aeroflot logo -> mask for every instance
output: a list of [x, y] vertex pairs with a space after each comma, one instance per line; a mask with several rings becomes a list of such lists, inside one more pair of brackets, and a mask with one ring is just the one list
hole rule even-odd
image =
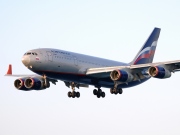
[[61, 51], [55, 51], [51, 50], [51, 52], [56, 53], [68, 55], [70, 55], [70, 53]]
[[39, 57], [36, 57], [37, 62], [39, 59], [40, 61]]
[[139, 60], [140, 61], [142, 59], [146, 59], [144, 58], [148, 59], [153, 55], [154, 55], [157, 43], [157, 41], [154, 41], [150, 47], [147, 47], [142, 50], [136, 58], [136, 62], [135, 60], [134, 64], [137, 64]]
[[147, 47], [142, 50], [137, 57], [137, 58], [142, 55], [146, 53], [150, 53], [150, 51], [155, 51], [156, 45], [157, 45], [157, 41], [154, 41], [150, 47]]

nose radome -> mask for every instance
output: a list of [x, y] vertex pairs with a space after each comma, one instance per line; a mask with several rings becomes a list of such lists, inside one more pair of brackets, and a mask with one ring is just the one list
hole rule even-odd
[[29, 66], [28, 65], [30, 62], [30, 58], [26, 56], [23, 56], [22, 58], [22, 62], [25, 66]]

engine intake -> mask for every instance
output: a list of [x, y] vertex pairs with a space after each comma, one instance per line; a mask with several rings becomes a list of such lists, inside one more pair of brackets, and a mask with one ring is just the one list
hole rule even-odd
[[154, 67], [150, 67], [148, 71], [150, 76], [154, 77], [155, 78], [164, 79], [162, 78], [167, 78], [171, 77], [171, 72], [165, 68], [160, 66], [152, 66]]
[[25, 87], [24, 82], [26, 78], [18, 78], [20, 79], [16, 79], [14, 82], [14, 86], [19, 90], [29, 90]]
[[48, 88], [46, 87], [44, 82], [46, 81], [42, 78], [29, 78], [25, 80], [24, 84], [26, 88], [31, 89], [40, 90]]
[[130, 73], [126, 72], [128, 71], [120, 70], [115, 70], [111, 72], [110, 76], [113, 81], [129, 82], [133, 80], [134, 78], [134, 76]]

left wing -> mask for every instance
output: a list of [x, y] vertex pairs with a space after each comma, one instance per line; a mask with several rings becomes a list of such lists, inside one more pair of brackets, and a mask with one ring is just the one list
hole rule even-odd
[[[177, 61], [169, 61], [165, 62], [151, 63], [135, 65], [123, 66], [106, 67], [98, 68], [91, 68], [86, 71], [86, 75], [87, 75], [99, 78], [103, 78], [110, 77], [110, 73], [116, 70], [120, 70], [119, 71], [123, 70], [132, 74], [134, 74], [149, 75], [157, 78], [159, 78], [155, 76], [159, 73], [160, 75], [161, 70], [165, 72], [166, 71], [172, 73], [170, 72], [175, 72], [180, 71], [180, 60], [175, 60]], [[150, 73], [150, 69], [153, 70], [154, 68], [154, 76]]]

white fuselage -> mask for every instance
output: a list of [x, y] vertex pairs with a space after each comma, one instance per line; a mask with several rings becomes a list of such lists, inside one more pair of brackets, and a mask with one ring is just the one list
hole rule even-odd
[[[124, 63], [105, 59], [86, 55], [82, 54], [75, 53], [62, 50], [52, 49], [47, 48], [43, 48], [41, 49], [36, 49], [28, 51], [23, 57], [22, 60], [25, 66], [29, 68], [32, 71], [40, 75], [45, 75], [50, 78], [57, 79], [64, 81], [83, 83], [91, 85], [94, 85], [94, 83], [97, 83], [103, 87], [111, 87], [115, 84], [114, 83], [109, 77], [107, 78], [101, 79], [94, 77], [87, 76], [86, 73], [87, 69], [92, 68], [106, 67], [117, 66], [125, 66], [130, 65], [125, 63]], [[131, 87], [129, 86], [125, 85], [120, 87]], [[138, 84], [134, 84], [132, 86], [136, 85]], [[37, 55], [34, 54], [36, 53]]]

